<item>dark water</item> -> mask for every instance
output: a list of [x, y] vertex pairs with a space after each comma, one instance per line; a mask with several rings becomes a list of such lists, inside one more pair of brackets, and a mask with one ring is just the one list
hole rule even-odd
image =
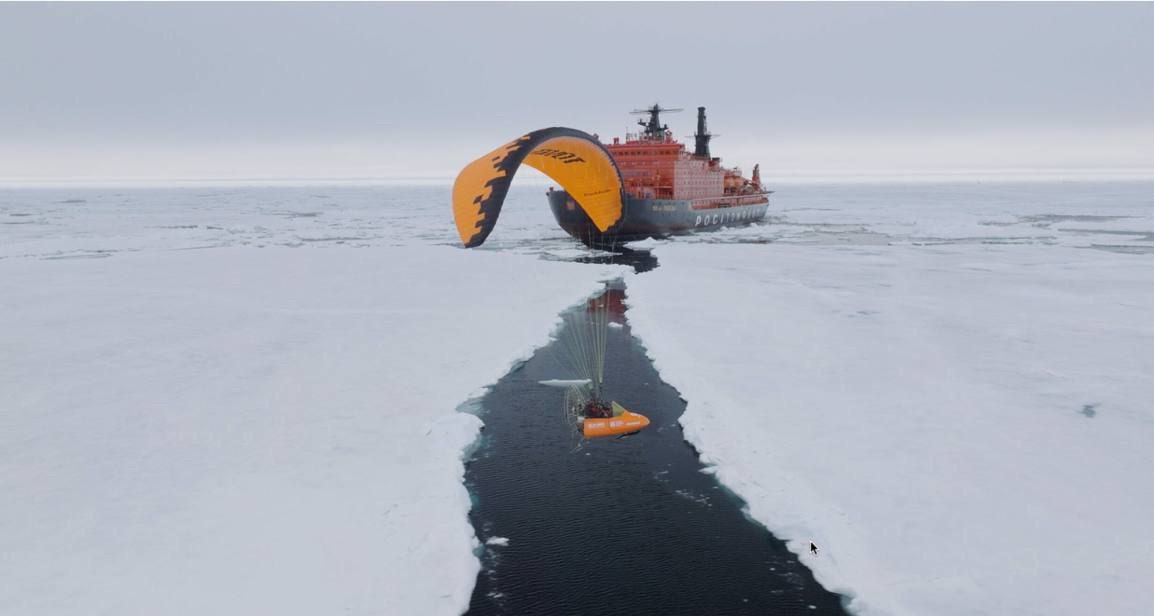
[[640, 273], [651, 271], [658, 266], [657, 258], [647, 250], [633, 250], [626, 248], [621, 248], [614, 254], [589, 257], [583, 257], [576, 259], [577, 263], [606, 264], [625, 265], [633, 268], [635, 272]]
[[[675, 389], [662, 382], [627, 327], [610, 327], [606, 363], [606, 395], [653, 420], [649, 428], [630, 438], [579, 441], [562, 417], [564, 390], [540, 385], [539, 380], [570, 377], [557, 342], [538, 351], [529, 361], [500, 380], [482, 402], [483, 438], [467, 467], [466, 480], [475, 501], [470, 518], [482, 543], [495, 536], [509, 539], [507, 545], [484, 545], [481, 570], [468, 614], [845, 614], [838, 595], [825, 591], [784, 544], [744, 516], [740, 500], [703, 471], [695, 452], [684, 440], [677, 421], [685, 406]], [[612, 322], [624, 323], [623, 290], [607, 290]]]

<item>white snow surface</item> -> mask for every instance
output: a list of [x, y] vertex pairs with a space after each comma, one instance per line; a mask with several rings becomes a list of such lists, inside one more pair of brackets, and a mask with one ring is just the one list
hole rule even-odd
[[[20, 224], [0, 228], [0, 479], [0, 614], [454, 614], [465, 611], [479, 566], [461, 460], [482, 425], [478, 417], [455, 410], [546, 341], [559, 321], [557, 313], [598, 289], [598, 280], [619, 274], [619, 268], [550, 261], [512, 251], [467, 251], [449, 245], [447, 187], [403, 207], [361, 193], [345, 210], [335, 198], [323, 216], [286, 217], [281, 210], [310, 198], [305, 190], [211, 196], [216, 209], [187, 207], [191, 192], [131, 191], [118, 195], [79, 193], [86, 203], [39, 191], [0, 193], [0, 217]], [[337, 249], [337, 242], [301, 242], [306, 235], [361, 238]], [[437, 211], [417, 234], [412, 227], [426, 209]]]
[[[197, 186], [0, 189], [0, 542], [0, 614], [452, 614], [465, 609], [478, 568], [461, 463], [481, 423], [461, 409], [547, 338], [561, 312], [620, 269], [560, 262], [599, 254], [581, 249], [554, 224], [539, 186], [514, 186], [495, 231], [481, 250], [457, 250], [446, 186]], [[854, 596], [850, 607], [861, 614], [1108, 614], [1149, 612], [1154, 543], [1151, 537], [1154, 373], [1154, 184], [1145, 182], [780, 185], [767, 223], [657, 242], [660, 267], [628, 282], [629, 319], [665, 377], [687, 397], [686, 434], [718, 477], [748, 501], [751, 515], [786, 540], [825, 586]], [[822, 550], [817, 558], [803, 555], [812, 539]]]
[[576, 386], [588, 385], [592, 381], [589, 379], [548, 379], [538, 381], [539, 384], [551, 387], [566, 388]]
[[[1150, 579], [1154, 578], [1154, 480], [1154, 262], [1151, 255], [1085, 249], [1075, 241], [921, 243], [894, 236], [846, 239], [816, 223], [804, 238], [778, 224], [724, 232], [707, 245], [704, 235], [658, 244], [659, 269], [628, 278], [629, 320], [661, 373], [689, 402], [681, 421], [686, 435], [721, 481], [747, 501], [750, 515], [786, 541], [826, 588], [851, 595], [850, 610], [863, 615], [1062, 614], [1136, 614], [1151, 610]], [[939, 217], [920, 210], [921, 225], [978, 228], [976, 215], [955, 200], [958, 210]], [[1131, 228], [1151, 229], [1148, 200], [1126, 214]], [[824, 222], [865, 214], [845, 206], [824, 213]], [[822, 550], [816, 558], [806, 554], [810, 540]], [[752, 236], [770, 243], [716, 243], [746, 241]], [[899, 222], [903, 212], [886, 209]], [[1080, 212], [1102, 213], [1084, 204]]]

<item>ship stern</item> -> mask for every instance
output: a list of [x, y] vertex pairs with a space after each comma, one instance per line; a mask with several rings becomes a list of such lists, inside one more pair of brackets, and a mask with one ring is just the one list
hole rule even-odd
[[547, 193], [550, 208], [558, 224], [566, 233], [590, 247], [605, 250], [620, 250], [620, 240], [615, 236], [601, 232], [586, 213], [566, 191], [550, 189]]

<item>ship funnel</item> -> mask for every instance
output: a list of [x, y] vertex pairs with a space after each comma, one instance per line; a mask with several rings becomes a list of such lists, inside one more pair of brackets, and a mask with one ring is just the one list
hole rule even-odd
[[695, 138], [695, 146], [694, 155], [707, 160], [711, 158], [710, 156], [709, 143], [712, 135], [708, 133], [706, 121], [705, 107], [698, 107], [697, 126], [697, 131], [694, 136]]

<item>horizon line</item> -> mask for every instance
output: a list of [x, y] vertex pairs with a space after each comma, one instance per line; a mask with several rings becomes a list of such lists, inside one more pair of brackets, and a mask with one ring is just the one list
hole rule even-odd
[[[763, 173], [763, 183], [770, 184], [774, 182], [790, 183], [921, 182], [978, 181], [1154, 181], [1154, 167], [1055, 168], [1051, 167], [1025, 168], [979, 168], [932, 170], [842, 170], [828, 169], [794, 170]], [[378, 176], [258, 176], [250, 177], [140, 177], [120, 176], [98, 177], [0, 177], [0, 188], [103, 187], [175, 187], [182, 185], [214, 186], [218, 185], [285, 186], [334, 185], [432, 185], [451, 184], [456, 177], [455, 173], [440, 171], [436, 172]], [[550, 184], [551, 178], [538, 173], [518, 178], [515, 184], [529, 186]]]

